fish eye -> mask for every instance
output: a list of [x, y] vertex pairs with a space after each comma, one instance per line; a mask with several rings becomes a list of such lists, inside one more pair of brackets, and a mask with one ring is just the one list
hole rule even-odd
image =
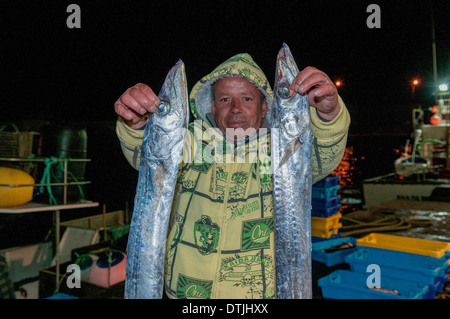
[[167, 115], [170, 111], [170, 104], [169, 102], [165, 100], [161, 100], [160, 104], [157, 107], [157, 108], [156, 112], [158, 116], [163, 116]]
[[289, 85], [286, 83], [282, 83], [278, 88], [278, 94], [281, 98], [285, 99], [289, 98]]

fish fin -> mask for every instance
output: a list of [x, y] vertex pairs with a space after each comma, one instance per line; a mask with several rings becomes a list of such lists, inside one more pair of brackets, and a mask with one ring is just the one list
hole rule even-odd
[[300, 139], [301, 138], [297, 138], [295, 139], [294, 139], [286, 145], [284, 154], [282, 159], [278, 167], [278, 169], [288, 161], [290, 157], [294, 154], [303, 143]]

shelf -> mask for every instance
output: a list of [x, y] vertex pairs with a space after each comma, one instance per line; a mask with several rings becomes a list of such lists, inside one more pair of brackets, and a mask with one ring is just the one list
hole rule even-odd
[[[0, 157], [0, 161], [19, 162], [46, 162], [44, 161], [48, 158], [40, 158], [42, 157], [34, 158], [6, 158]], [[56, 158], [54, 159], [58, 162], [88, 162], [92, 161], [90, 159], [74, 158]]]
[[63, 170], [64, 174], [63, 178], [63, 182], [23, 184], [18, 185], [14, 184], [0, 184], [0, 187], [6, 187], [10, 188], [21, 187], [61, 186], [64, 187], [63, 200], [62, 199], [63, 205], [48, 205], [36, 203], [29, 203], [21, 206], [10, 208], [0, 208], [0, 213], [24, 213], [40, 211], [47, 211], [51, 210], [55, 211], [60, 210], [77, 208], [94, 207], [99, 205], [91, 206], [90, 201], [84, 201], [74, 204], [67, 203], [67, 190], [68, 186], [81, 185], [85, 185], [90, 184], [90, 181], [82, 181], [68, 182], [68, 162], [90, 162], [90, 159], [82, 158], [66, 158], [46, 157], [24, 158], [14, 158], [0, 157], [0, 162], [38, 162], [45, 163], [49, 158], [57, 162], [63, 162]]
[[65, 204], [57, 205], [51, 205], [42, 203], [32, 202], [19, 206], [0, 208], [0, 213], [13, 214], [17, 214], [37, 212], [50, 211], [54, 211], [83, 208], [96, 207], [100, 204], [98, 202], [88, 201], [81, 201], [83, 202]]
[[[54, 226], [56, 231], [55, 240], [55, 257], [56, 263], [55, 290], [58, 291], [60, 283], [59, 281], [60, 275], [60, 253], [59, 249], [60, 241], [60, 210], [81, 209], [93, 207], [97, 207], [100, 203], [86, 200], [80, 200], [79, 202], [71, 203], [67, 203], [67, 186], [74, 185], [89, 184], [89, 181], [79, 182], [68, 182], [68, 162], [90, 162], [90, 159], [52, 158], [57, 162], [63, 162], [64, 166], [64, 183], [49, 183], [26, 185], [8, 185], [0, 184], [0, 186], [12, 187], [31, 186], [64, 186], [64, 193], [63, 204], [56, 205], [34, 202], [29, 202], [23, 205], [11, 207], [0, 208], [0, 214], [18, 214], [38, 212], [52, 211], [54, 215]], [[0, 157], [0, 162], [39, 162], [44, 163], [49, 158], [6, 158]]]

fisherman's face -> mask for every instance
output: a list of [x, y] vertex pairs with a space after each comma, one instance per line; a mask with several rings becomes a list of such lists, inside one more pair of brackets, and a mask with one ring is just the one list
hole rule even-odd
[[[267, 111], [267, 103], [266, 99], [262, 99], [261, 92], [255, 86], [245, 78], [233, 77], [225, 77], [215, 82], [214, 87], [214, 99], [211, 103], [212, 114], [219, 129], [226, 135], [227, 128], [236, 129], [241, 128], [245, 131], [252, 128], [257, 132], [261, 126], [263, 118], [265, 118]], [[237, 139], [243, 138], [242, 134], [237, 134]], [[246, 134], [251, 135], [250, 129]]]

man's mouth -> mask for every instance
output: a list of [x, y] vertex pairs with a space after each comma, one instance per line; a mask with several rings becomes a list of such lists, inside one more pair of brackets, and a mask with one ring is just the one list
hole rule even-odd
[[245, 126], [246, 121], [240, 120], [230, 120], [229, 122], [228, 120], [227, 126], [231, 128], [241, 128], [244, 124]]

